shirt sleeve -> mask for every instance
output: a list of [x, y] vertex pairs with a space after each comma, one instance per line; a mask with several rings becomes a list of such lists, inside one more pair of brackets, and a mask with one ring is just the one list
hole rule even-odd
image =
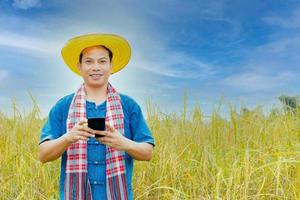
[[130, 117], [130, 128], [133, 135], [133, 140], [137, 142], [146, 142], [151, 144], [154, 146], [155, 146], [154, 139], [150, 130], [145, 120], [141, 109], [139, 105], [135, 102], [134, 103]]
[[60, 101], [59, 101], [52, 107], [49, 113], [48, 118], [45, 123], [41, 131], [41, 134], [39, 144], [47, 140], [51, 140], [59, 138], [62, 134], [62, 107]]

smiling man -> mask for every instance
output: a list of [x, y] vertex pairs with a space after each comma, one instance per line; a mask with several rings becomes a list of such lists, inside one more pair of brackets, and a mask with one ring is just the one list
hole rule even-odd
[[[73, 200], [91, 199], [95, 200], [106, 199], [133, 199], [132, 183], [133, 159], [150, 161], [154, 146], [154, 140], [144, 118], [140, 107], [136, 101], [127, 95], [118, 93], [114, 87], [108, 81], [111, 74], [116, 73], [126, 66], [130, 59], [131, 51], [129, 44], [125, 39], [119, 36], [110, 34], [88, 34], [70, 39], [62, 50], [62, 57], [69, 68], [75, 73], [81, 76], [84, 82], [77, 91], [60, 99], [51, 109], [48, 119], [41, 132], [39, 147], [39, 160], [44, 163], [51, 161], [61, 157], [60, 188], [60, 199]], [[87, 118], [97, 118], [105, 118], [106, 131], [93, 130], [87, 126]]]

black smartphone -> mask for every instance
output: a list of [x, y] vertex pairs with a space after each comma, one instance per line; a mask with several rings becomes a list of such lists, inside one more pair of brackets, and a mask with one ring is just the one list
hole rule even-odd
[[[105, 118], [88, 118], [88, 127], [94, 130], [105, 131], [106, 129], [105, 122]], [[95, 133], [95, 137], [103, 137], [103, 136], [96, 134]]]

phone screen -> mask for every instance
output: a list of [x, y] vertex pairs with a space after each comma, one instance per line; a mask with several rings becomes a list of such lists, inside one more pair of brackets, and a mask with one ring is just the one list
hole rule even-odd
[[[106, 128], [105, 123], [105, 118], [88, 118], [88, 127], [94, 130], [98, 130], [103, 131], [106, 129], [105, 126]], [[96, 134], [95, 137], [103, 137], [103, 136]]]

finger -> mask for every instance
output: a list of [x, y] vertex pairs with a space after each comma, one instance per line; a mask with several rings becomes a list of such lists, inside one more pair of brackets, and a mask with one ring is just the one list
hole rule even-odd
[[82, 134], [80, 135], [82, 135], [89, 138], [90, 137], [95, 137], [95, 135], [88, 132], [82, 131]]
[[107, 137], [102, 137], [98, 140], [101, 140], [99, 141], [105, 144], [111, 144], [113, 142], [111, 138]]
[[87, 126], [87, 123], [81, 122], [81, 121], [76, 124], [75, 125], [73, 128], [78, 129], [76, 130], [82, 129], [83, 126]]
[[107, 130], [111, 131], [112, 132], [116, 131], [115, 130], [115, 128], [107, 122], [105, 123], [106, 125]]
[[79, 130], [91, 133], [92, 134], [94, 134], [94, 130], [88, 127], [89, 126], [82, 125], [78, 127], [78, 131]]
[[78, 125], [83, 125], [88, 122], [87, 121], [86, 119], [81, 119], [78, 123]]
[[82, 140], [87, 141], [89, 139], [86, 137], [77, 135], [77, 136], [74, 137], [78, 140]]
[[91, 137], [95, 137], [95, 135], [85, 131], [76, 131], [77, 135], [87, 137], [87, 138]]
[[[103, 137], [97, 137], [95, 138], [98, 142], [102, 143], [100, 139]], [[104, 143], [103, 142], [103, 144], [104, 144]]]
[[94, 134], [104, 136], [108, 135], [107, 132], [108, 131], [104, 131], [94, 130]]

